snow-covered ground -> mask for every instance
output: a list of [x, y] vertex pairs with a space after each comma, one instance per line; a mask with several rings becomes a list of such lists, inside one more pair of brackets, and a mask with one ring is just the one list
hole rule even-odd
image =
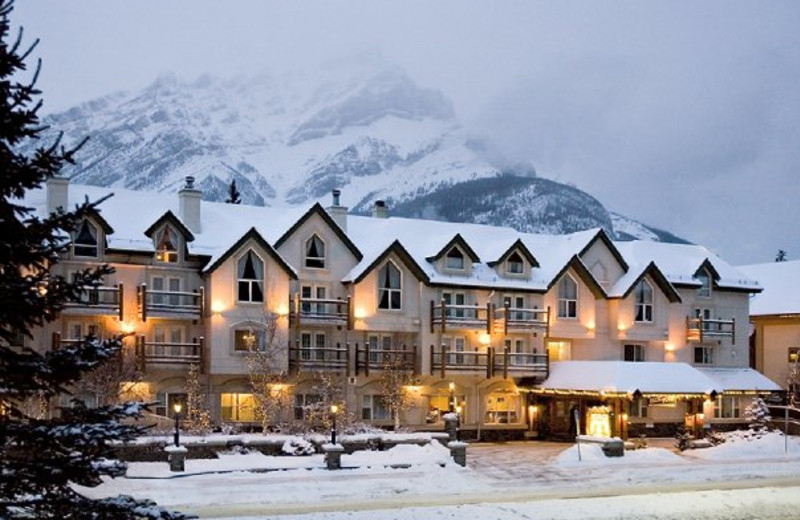
[[[468, 468], [453, 465], [446, 449], [435, 442], [425, 447], [402, 445], [384, 452], [361, 452], [342, 458], [343, 465], [358, 468], [335, 471], [325, 470], [322, 456], [292, 457], [269, 457], [257, 453], [224, 455], [220, 459], [187, 461], [187, 473], [176, 478], [163, 463], [131, 463], [128, 478], [108, 481], [98, 488], [83, 491], [93, 496], [124, 494], [152, 498], [160, 504], [199, 514], [203, 518], [281, 518], [282, 514], [298, 520], [304, 518], [385, 520], [404, 518], [514, 519], [521, 518], [800, 518], [800, 440], [790, 437], [786, 454], [781, 434], [770, 434], [756, 440], [735, 439], [721, 446], [679, 454], [670, 448], [671, 440], [650, 443], [659, 447], [627, 452], [624, 458], [605, 458], [596, 446], [581, 445], [582, 460], [578, 462], [576, 446], [551, 443], [474, 444], [468, 448]], [[262, 472], [239, 471], [253, 468]], [[392, 465], [411, 465], [399, 469]]]

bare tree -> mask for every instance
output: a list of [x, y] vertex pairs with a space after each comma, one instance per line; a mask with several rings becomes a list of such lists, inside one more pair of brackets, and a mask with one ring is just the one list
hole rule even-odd
[[137, 365], [134, 349], [128, 346], [119, 350], [113, 358], [92, 371], [85, 374], [74, 386], [73, 395], [94, 396], [97, 406], [107, 406], [117, 404], [123, 401], [147, 401], [148, 395], [140, 384], [143, 380], [143, 375]]
[[332, 427], [332, 406], [337, 406], [337, 426], [342, 429], [349, 427], [354, 421], [353, 415], [347, 408], [344, 396], [344, 385], [341, 376], [322, 372], [316, 375], [316, 381], [311, 390], [319, 398], [304, 407], [304, 425], [313, 431], [325, 432]]
[[800, 366], [796, 360], [791, 366], [789, 372], [786, 383], [788, 405], [796, 408], [800, 403]]
[[383, 360], [381, 376], [379, 382], [381, 389], [383, 403], [392, 415], [395, 430], [400, 429], [400, 419], [402, 414], [414, 405], [414, 396], [408, 387], [414, 385], [415, 379], [412, 371], [402, 357], [388, 356]]

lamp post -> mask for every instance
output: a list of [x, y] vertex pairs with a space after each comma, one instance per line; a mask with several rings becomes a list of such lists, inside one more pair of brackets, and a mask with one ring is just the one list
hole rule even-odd
[[457, 406], [456, 409], [456, 418], [457, 416], [456, 425], [456, 430], [455, 439], [456, 441], [460, 441], [460, 422], [462, 410], [462, 406]]
[[449, 384], [449, 407], [448, 411], [452, 414], [455, 410], [455, 393], [454, 395], [455, 388], [455, 384], [452, 380]]
[[336, 416], [338, 412], [338, 406], [334, 403], [330, 408], [332, 418], [331, 439], [331, 444], [336, 445]]
[[174, 444], [177, 448], [179, 446], [180, 426], [180, 415], [182, 408], [182, 403], [174, 403], [173, 408], [175, 415], [175, 425], [174, 440]]

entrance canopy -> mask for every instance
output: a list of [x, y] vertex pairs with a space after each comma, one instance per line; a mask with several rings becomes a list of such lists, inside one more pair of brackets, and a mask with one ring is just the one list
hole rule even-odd
[[587, 395], [628, 396], [675, 394], [691, 396], [706, 396], [723, 391], [724, 386], [705, 373], [685, 363], [654, 362], [588, 361], [565, 361], [551, 363], [549, 376], [544, 382], [529, 389], [532, 393], [549, 394], [582, 394]]

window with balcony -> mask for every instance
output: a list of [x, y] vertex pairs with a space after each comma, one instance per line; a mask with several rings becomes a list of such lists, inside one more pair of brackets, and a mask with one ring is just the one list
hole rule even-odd
[[98, 257], [98, 239], [97, 228], [87, 220], [83, 220], [80, 225], [73, 241], [73, 252], [75, 256], [88, 257]]
[[313, 285], [303, 285], [301, 288], [301, 312], [308, 314], [319, 315], [327, 314], [327, 304], [313, 301], [311, 300], [322, 300], [326, 299], [327, 290], [325, 286]]
[[[153, 276], [151, 279], [151, 291], [150, 302], [154, 305], [163, 305], [178, 306], [181, 302], [179, 293], [181, 290], [181, 279], [175, 277]], [[174, 294], [164, 294], [166, 293], [176, 293]]]
[[558, 318], [577, 318], [577, 284], [571, 276], [565, 275], [558, 284]]
[[713, 317], [713, 313], [711, 309], [707, 308], [697, 308], [694, 310], [695, 318], [701, 320], [702, 324], [702, 329], [705, 331], [713, 331], [715, 324], [709, 322]]
[[389, 420], [392, 418], [389, 410], [385, 405], [382, 395], [374, 394], [368, 394], [362, 396], [362, 420], [370, 421], [383, 420]]
[[[513, 309], [525, 309], [525, 297], [520, 295], [503, 295], [503, 307], [509, 309], [509, 320], [521, 321], [526, 319], [526, 313], [519, 311], [514, 311]], [[530, 319], [534, 319], [532, 315]]]
[[445, 268], [452, 270], [465, 270], [465, 257], [462, 251], [458, 247], [453, 247], [447, 252], [445, 260]]
[[726, 396], [722, 395], [717, 397], [714, 410], [714, 419], [735, 419], [740, 417], [740, 401], [739, 397], [733, 396]]
[[397, 310], [401, 309], [402, 282], [400, 270], [393, 262], [389, 261], [378, 271], [378, 308], [388, 310]]
[[389, 360], [389, 353], [392, 349], [393, 341], [392, 335], [384, 334], [385, 335], [371, 334], [368, 337], [368, 341], [370, 348], [370, 363], [383, 363]]
[[326, 334], [321, 331], [314, 332], [304, 331], [300, 333], [301, 347], [301, 359], [306, 360], [324, 360], [326, 344]]
[[653, 290], [649, 283], [645, 280], [641, 280], [636, 286], [634, 290], [635, 312], [635, 321], [640, 322], [649, 323], [653, 321]]
[[466, 294], [462, 292], [453, 292], [447, 291], [442, 293], [442, 298], [445, 303], [446, 311], [446, 316], [449, 318], [455, 317], [456, 318], [465, 318], [465, 308], [450, 308], [451, 305], [458, 306], [462, 306], [466, 305]]
[[644, 345], [638, 344], [625, 344], [623, 347], [623, 360], [627, 362], [641, 362], [645, 361], [645, 349]]
[[465, 356], [464, 356], [466, 341], [464, 337], [442, 336], [442, 345], [447, 351], [447, 365], [461, 365], [465, 364]]
[[157, 262], [170, 263], [178, 263], [178, 242], [176, 232], [170, 227], [166, 225], [158, 236], [157, 234], [158, 239], [156, 243], [156, 254], [155, 258]]
[[523, 260], [520, 254], [515, 250], [508, 258], [506, 262], [506, 273], [514, 275], [522, 275], [524, 272], [524, 265]]
[[243, 302], [263, 302], [264, 298], [263, 289], [264, 265], [262, 260], [251, 249], [247, 253], [240, 258], [237, 264], [238, 288], [238, 301]]
[[315, 234], [307, 240], [305, 248], [305, 268], [324, 269], [326, 265], [325, 248], [325, 244], [320, 237]]

